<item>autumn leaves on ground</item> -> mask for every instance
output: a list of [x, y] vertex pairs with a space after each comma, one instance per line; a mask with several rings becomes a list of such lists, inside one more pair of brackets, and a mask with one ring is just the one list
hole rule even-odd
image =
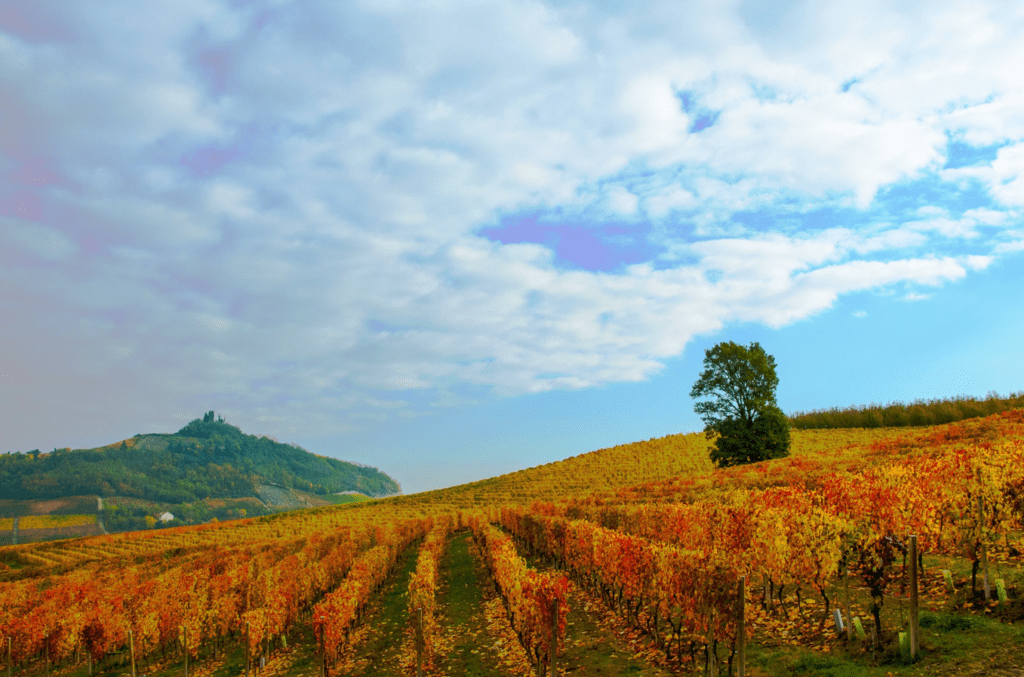
[[[184, 675], [183, 641], [187, 629], [192, 677], [234, 677], [246, 672], [246, 645], [253, 675], [268, 677], [328, 675], [415, 675], [418, 637], [415, 607], [426, 608], [427, 675], [531, 675], [549, 659], [551, 618], [558, 621], [555, 663], [561, 675], [630, 675], [737, 674], [736, 580], [746, 576], [746, 675], [1024, 675], [1024, 578], [1021, 567], [1024, 412], [1018, 410], [942, 426], [867, 430], [794, 430], [791, 457], [743, 467], [716, 470], [707, 465], [707, 441], [700, 435], [675, 436], [604, 450], [499, 478], [436, 492], [195, 527], [0, 548], [0, 630], [4, 668], [9, 637], [15, 675], [131, 675], [131, 648], [136, 654], [136, 675]], [[908, 631], [909, 613], [905, 547], [907, 533], [916, 533], [923, 548], [920, 594], [920, 655], [912, 662], [900, 648], [899, 633]], [[866, 638], [837, 633], [834, 610], [860, 620]], [[543, 615], [556, 597], [559, 616]], [[875, 613], [882, 634], [872, 642]], [[987, 564], [990, 599], [983, 592]]]

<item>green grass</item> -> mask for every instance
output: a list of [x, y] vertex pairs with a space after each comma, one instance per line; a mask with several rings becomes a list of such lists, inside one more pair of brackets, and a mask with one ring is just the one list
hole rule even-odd
[[804, 674], [822, 677], [857, 677], [868, 674], [866, 666], [848, 662], [829, 656], [821, 656], [809, 654], [803, 654], [797, 660], [790, 663], [789, 668], [793, 674], [800, 675]]
[[[1019, 674], [1024, 662], [1018, 655], [1018, 647], [1024, 645], [1024, 626], [1004, 624], [989, 618], [952, 613], [922, 611], [920, 615], [921, 635], [921, 652], [916, 661], [912, 662], [899, 654], [895, 638], [885, 642], [874, 652], [868, 644], [838, 642], [832, 654], [824, 654], [797, 647], [770, 647], [754, 640], [748, 647], [748, 675], [755, 677], [773, 675], [811, 675], [827, 677], [884, 677], [888, 674], [912, 677], [931, 675], [958, 676], [964, 674]], [[1012, 672], [999, 673], [1003, 668]]]
[[570, 595], [565, 644], [560, 653], [559, 668], [572, 669], [574, 674], [652, 676], [669, 674], [664, 670], [633, 657], [630, 648], [612, 631], [601, 624], [599, 616], [585, 608], [581, 595]]
[[438, 608], [444, 611], [440, 622], [442, 627], [453, 631], [455, 642], [448, 655], [437, 661], [446, 674], [470, 677], [492, 677], [506, 674], [500, 669], [499, 653], [486, 630], [487, 625], [484, 614], [484, 605], [488, 599], [494, 596], [494, 587], [482, 563], [473, 556], [470, 550], [470, 532], [464, 531], [454, 536], [440, 562], [439, 571], [443, 584], [438, 596]]
[[407, 625], [407, 595], [409, 582], [417, 563], [418, 544], [406, 549], [399, 558], [394, 575], [368, 605], [365, 623], [368, 627], [367, 635], [355, 648], [355, 663], [365, 666], [363, 671], [355, 670], [348, 674], [364, 677], [398, 677], [402, 675], [398, 662], [404, 639], [404, 631]]

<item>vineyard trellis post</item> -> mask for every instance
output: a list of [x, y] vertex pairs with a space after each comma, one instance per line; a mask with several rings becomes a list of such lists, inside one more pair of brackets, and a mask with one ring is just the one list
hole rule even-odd
[[919, 645], [918, 582], [918, 547], [916, 535], [910, 535], [910, 651], [912, 659], [916, 659]]
[[422, 613], [422, 607], [417, 607], [418, 620], [417, 623], [416, 644], [417, 660], [417, 677], [423, 677], [422, 664], [424, 643]]
[[847, 641], [853, 641], [853, 625], [850, 607], [849, 588], [849, 565], [847, 562], [844, 566], [844, 602], [846, 618]]
[[979, 493], [976, 499], [977, 503], [979, 538], [983, 568], [984, 593], [986, 602], [990, 601], [990, 597], [989, 572], [987, 554], [987, 548], [983, 540], [983, 532], [984, 516], [980, 491], [982, 476], [981, 468], [977, 468], [977, 476], [979, 484]]
[[746, 640], [745, 617], [745, 576], [741, 576], [739, 580], [738, 589], [738, 677], [745, 677], [745, 646]]
[[558, 623], [559, 601], [557, 597], [552, 602], [552, 629], [550, 650], [549, 671], [549, 677], [557, 677], [556, 659], [557, 651], [558, 627]]
[[247, 620], [245, 627], [244, 647], [246, 670], [246, 677], [250, 677], [250, 652], [249, 648], [250, 634], [250, 624]]
[[714, 638], [713, 623], [714, 625], [714, 608], [713, 603], [709, 608], [707, 619], [708, 619], [706, 642], [708, 662], [707, 667], [707, 674], [711, 677], [717, 677], [718, 673], [717, 666], [717, 653]]
[[184, 644], [184, 651], [185, 655], [184, 664], [184, 677], [188, 677], [188, 662], [189, 654], [188, 639], [187, 626], [183, 626]]
[[133, 631], [129, 629], [129, 645], [131, 662], [132, 672], [132, 677], [137, 677], [136, 672], [136, 667], [134, 646], [133, 635]]
[[45, 657], [46, 671], [47, 677], [50, 677], [50, 670], [49, 649], [48, 632], [44, 634], [44, 649]]
[[321, 656], [321, 673], [322, 677], [327, 677], [328, 673], [326, 650], [326, 625], [324, 617], [320, 616], [321, 624], [320, 650]]
[[8, 677], [12, 677], [12, 639], [9, 635], [7, 638], [7, 656], [8, 672], [7, 670]]

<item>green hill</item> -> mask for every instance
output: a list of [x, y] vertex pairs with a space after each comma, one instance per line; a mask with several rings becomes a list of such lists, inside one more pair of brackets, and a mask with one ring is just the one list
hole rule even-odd
[[191, 502], [208, 498], [228, 498], [259, 497], [262, 486], [274, 485], [324, 496], [346, 491], [356, 491], [375, 498], [400, 493], [399, 483], [377, 469], [313, 454], [298, 446], [242, 433], [240, 429], [214, 417], [212, 410], [201, 419], [195, 419], [176, 433], [140, 435], [107, 446], [91, 449], [55, 449], [51, 453], [19, 452], [0, 455], [0, 497], [20, 499], [38, 499], [85, 495], [133, 497], [172, 504]]

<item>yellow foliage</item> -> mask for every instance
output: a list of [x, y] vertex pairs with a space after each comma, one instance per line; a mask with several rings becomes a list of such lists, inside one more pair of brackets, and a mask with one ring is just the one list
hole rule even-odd
[[19, 530], [72, 527], [91, 524], [96, 524], [97, 518], [95, 514], [89, 515], [37, 515], [21, 517], [19, 523]]

